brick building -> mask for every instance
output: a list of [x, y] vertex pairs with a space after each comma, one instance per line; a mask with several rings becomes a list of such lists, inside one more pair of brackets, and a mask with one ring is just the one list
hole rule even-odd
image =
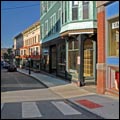
[[98, 62], [97, 63], [97, 92], [100, 93], [104, 94], [106, 92], [113, 93], [119, 95], [119, 1], [98, 1], [97, 4], [97, 17], [98, 25], [97, 32], [98, 30], [97, 41], [98, 47], [97, 58]]

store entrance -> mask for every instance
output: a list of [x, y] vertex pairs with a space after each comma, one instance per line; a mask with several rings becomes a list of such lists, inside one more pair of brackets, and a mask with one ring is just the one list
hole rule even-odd
[[93, 78], [93, 74], [94, 70], [93, 69], [94, 64], [93, 61], [94, 63], [93, 58], [93, 50], [94, 52], [93, 45], [93, 41], [89, 39], [86, 39], [84, 42], [84, 77], [85, 79], [89, 79]]
[[56, 45], [52, 45], [51, 47], [50, 45], [50, 73], [55, 73], [56, 75]]

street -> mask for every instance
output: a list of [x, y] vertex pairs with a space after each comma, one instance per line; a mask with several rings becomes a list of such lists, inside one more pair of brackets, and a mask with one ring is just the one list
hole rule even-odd
[[35, 89], [45, 88], [45, 86], [35, 79], [31, 77], [30, 77], [18, 72], [7, 72], [7, 69], [3, 69], [2, 67], [1, 72], [1, 91], [4, 92], [9, 91], [20, 90]]
[[[27, 119], [31, 118], [38, 119], [63, 119], [100, 119], [102, 118], [88, 111], [81, 107], [77, 106], [74, 104], [70, 102], [51, 91], [47, 88], [46, 88], [39, 82], [35, 79], [33, 78], [18, 72], [7, 72], [7, 70], [5, 69], [1, 69], [1, 80], [2, 78], [1, 85], [2, 85], [1, 90], [2, 94], [1, 113], [1, 118], [4, 119]], [[8, 101], [8, 102], [3, 101], [3, 99], [6, 97]], [[15, 101], [16, 100], [11, 101], [12, 97], [14, 97], [12, 98], [17, 100]]]

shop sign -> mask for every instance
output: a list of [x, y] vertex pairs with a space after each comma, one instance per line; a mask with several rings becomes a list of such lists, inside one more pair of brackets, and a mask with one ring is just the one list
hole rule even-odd
[[44, 54], [48, 54], [49, 53], [48, 49], [43, 49], [42, 52]]
[[80, 65], [80, 56], [78, 56], [77, 59], [77, 64]]
[[117, 22], [112, 23], [112, 29], [120, 28], [119, 27], [119, 21], [115, 21]]

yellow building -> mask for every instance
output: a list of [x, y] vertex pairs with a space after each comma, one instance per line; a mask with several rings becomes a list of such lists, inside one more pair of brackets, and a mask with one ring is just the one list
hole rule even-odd
[[20, 50], [21, 64], [24, 68], [25, 65], [27, 68], [28, 63], [27, 65], [28, 62], [28, 58], [30, 58], [31, 62], [31, 65], [30, 65], [32, 69], [38, 69], [39, 71], [40, 57], [40, 22], [38, 21], [36, 22], [32, 25], [23, 31], [23, 46]]

